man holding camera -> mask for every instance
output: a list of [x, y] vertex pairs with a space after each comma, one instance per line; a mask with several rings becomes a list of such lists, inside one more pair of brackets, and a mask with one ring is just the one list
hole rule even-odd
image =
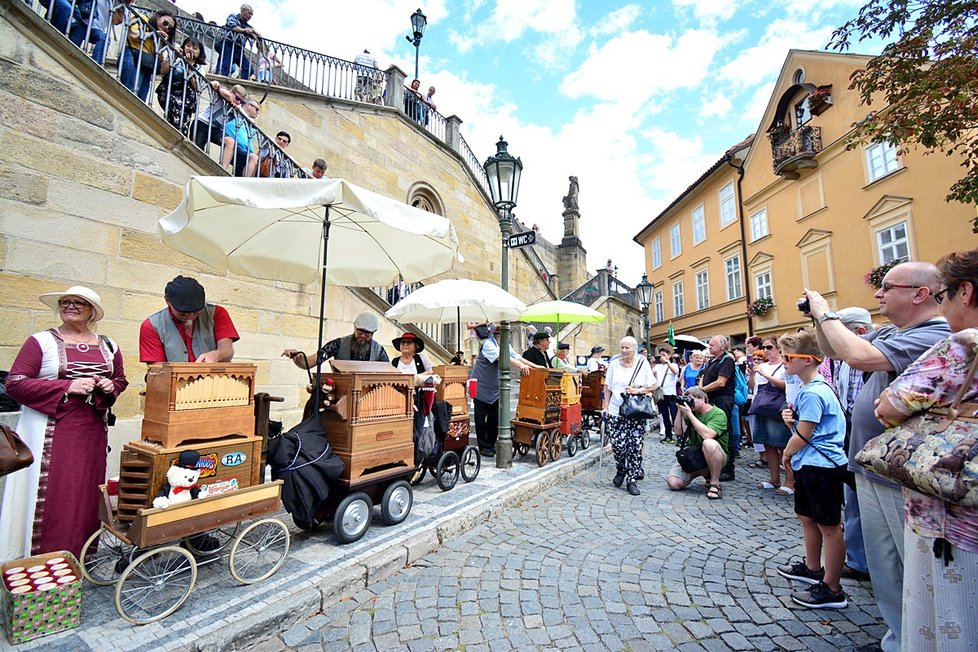
[[722, 498], [720, 475], [728, 457], [727, 453], [728, 429], [726, 414], [720, 408], [711, 405], [705, 391], [699, 387], [690, 387], [678, 402], [678, 409], [683, 418], [677, 420], [676, 427], [678, 437], [681, 442], [687, 432], [689, 435], [687, 445], [693, 448], [688, 465], [686, 470], [677, 460], [668, 473], [667, 484], [670, 490], [678, 491], [687, 487], [694, 478], [699, 477], [707, 478], [707, 498], [714, 501]]

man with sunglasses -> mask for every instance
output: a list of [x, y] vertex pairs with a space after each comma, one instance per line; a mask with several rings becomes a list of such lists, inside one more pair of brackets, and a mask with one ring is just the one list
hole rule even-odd
[[217, 305], [206, 303], [204, 288], [193, 278], [177, 276], [165, 286], [164, 295], [167, 307], [149, 316], [141, 325], [139, 336], [140, 360], [147, 364], [163, 362], [190, 362], [213, 363], [228, 362], [233, 359], [234, 352], [233, 343], [238, 340], [239, 336], [226, 309]]
[[318, 355], [307, 354], [295, 349], [284, 349], [282, 356], [291, 358], [295, 365], [302, 369], [310, 369], [329, 359], [363, 361], [372, 361], [389, 362], [388, 354], [381, 344], [373, 339], [373, 335], [379, 328], [379, 320], [376, 314], [364, 312], [358, 315], [354, 322], [354, 330], [352, 334], [334, 339], [328, 342], [319, 350]]
[[875, 596], [888, 631], [879, 645], [887, 652], [899, 650], [901, 637], [904, 514], [902, 492], [898, 486], [864, 471], [854, 460], [855, 454], [872, 438], [884, 432], [874, 415], [875, 402], [891, 381], [934, 344], [950, 336], [950, 329], [938, 311], [939, 299], [935, 294], [941, 283], [939, 270], [929, 263], [910, 262], [897, 265], [886, 274], [881, 287], [874, 296], [879, 303], [879, 312], [893, 324], [861, 336], [851, 332], [818, 292], [805, 290], [816, 329], [819, 347], [826, 356], [846, 362], [852, 369], [864, 372], [865, 382], [853, 405], [851, 440], [849, 450], [849, 469], [856, 473], [857, 496], [864, 540], [875, 542], [865, 550]]

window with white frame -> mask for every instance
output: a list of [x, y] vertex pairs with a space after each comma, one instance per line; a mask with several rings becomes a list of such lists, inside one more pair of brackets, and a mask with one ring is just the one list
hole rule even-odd
[[760, 209], [750, 215], [750, 222], [751, 240], [754, 241], [768, 235], [768, 226], [767, 222], [766, 209]]
[[681, 317], [684, 313], [684, 300], [683, 281], [680, 280], [673, 283], [672, 290], [673, 296], [674, 317]]
[[651, 250], [651, 261], [653, 269], [656, 269], [662, 266], [661, 251], [661, 242], [659, 237], [657, 237], [652, 241]]
[[877, 231], [877, 238], [880, 264], [887, 263], [896, 260], [905, 260], [909, 258], [909, 243], [907, 233], [907, 225], [905, 221]]
[[706, 229], [704, 207], [701, 205], [692, 211], [693, 244], [699, 243], [706, 239]]
[[731, 182], [721, 188], [719, 192], [720, 216], [720, 221], [721, 227], [729, 224], [736, 220], [736, 209], [734, 197], [734, 184]]
[[682, 252], [681, 235], [680, 224], [677, 222], [670, 227], [670, 241], [671, 255], [673, 258], [679, 256]]
[[709, 288], [708, 271], [706, 270], [697, 271], [695, 276], [696, 294], [697, 309], [701, 310], [709, 307]]
[[728, 301], [743, 297], [740, 257], [737, 255], [725, 260], [725, 270], [727, 297]]
[[766, 298], [773, 299], [771, 275], [770, 271], [766, 271], [755, 275], [754, 279], [755, 283], [755, 291], [756, 299]]
[[664, 321], [664, 311], [663, 294], [661, 290], [659, 290], [654, 292], [653, 298], [654, 318], [654, 322], [657, 323]]
[[867, 161], [870, 181], [874, 181], [898, 169], [899, 165], [896, 147], [888, 143], [876, 143], [866, 149]]

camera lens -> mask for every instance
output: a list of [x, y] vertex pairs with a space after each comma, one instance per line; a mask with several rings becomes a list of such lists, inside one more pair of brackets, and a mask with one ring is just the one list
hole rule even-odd
[[807, 297], [798, 300], [797, 306], [798, 310], [804, 313], [810, 312], [810, 302]]

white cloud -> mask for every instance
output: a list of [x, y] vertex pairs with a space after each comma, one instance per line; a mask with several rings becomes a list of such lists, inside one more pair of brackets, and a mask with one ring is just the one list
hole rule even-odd
[[702, 100], [703, 104], [699, 113], [699, 118], [724, 117], [730, 114], [733, 109], [733, 105], [726, 93], [722, 91], [716, 91], [712, 97], [703, 96]]
[[594, 35], [600, 35], [617, 34], [629, 28], [636, 19], [641, 14], [641, 7], [636, 4], [628, 4], [611, 12], [597, 22], [590, 32]]
[[832, 27], [815, 25], [810, 21], [797, 19], [778, 19], [769, 24], [764, 34], [755, 46], [742, 50], [735, 59], [722, 67], [718, 74], [719, 78], [729, 81], [735, 87], [753, 87], [761, 83], [776, 78], [790, 49], [820, 49], [827, 41], [832, 31]]
[[728, 20], [732, 18], [737, 8], [737, 0], [673, 0], [673, 6], [685, 9], [692, 9], [693, 15], [699, 20], [705, 23], [714, 23], [718, 21]]

